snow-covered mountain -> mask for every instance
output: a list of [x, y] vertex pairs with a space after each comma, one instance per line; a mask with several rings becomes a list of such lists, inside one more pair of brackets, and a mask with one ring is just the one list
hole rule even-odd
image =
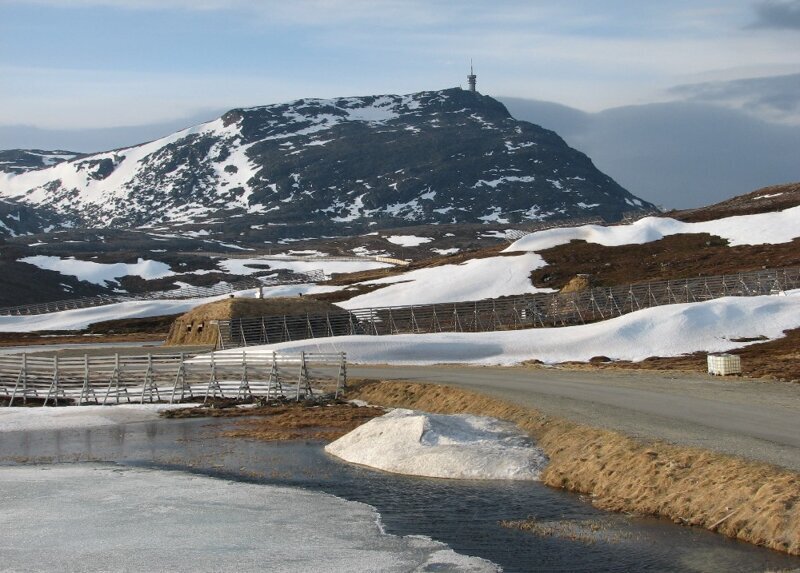
[[305, 99], [285, 104], [231, 110], [218, 119], [139, 146], [81, 157], [30, 172], [0, 174], [0, 195], [32, 206], [46, 207], [89, 226], [133, 227], [227, 221], [237, 217], [255, 225], [303, 226], [318, 234], [349, 234], [365, 229], [428, 223], [507, 222], [593, 216], [616, 220], [625, 212], [652, 208], [596, 169], [588, 157], [569, 147], [556, 133], [513, 119], [503, 105], [489, 97], [456, 88], [401, 96], [368, 96], [327, 100]]

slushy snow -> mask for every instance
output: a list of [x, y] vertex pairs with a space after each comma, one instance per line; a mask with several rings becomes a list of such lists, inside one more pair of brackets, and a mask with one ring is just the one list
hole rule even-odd
[[371, 506], [301, 489], [238, 482], [180, 472], [95, 464], [67, 464], [46, 466], [5, 467], [0, 470], [0, 488], [3, 492], [3, 510], [0, 514], [0, 527], [3, 531], [3, 569], [10, 571], [161, 571], [182, 572], [211, 571], [304, 573], [310, 571], [399, 573], [413, 571], [465, 572], [472, 573], [500, 571], [498, 567], [486, 560], [458, 554], [444, 544], [421, 536], [400, 536], [384, 534], [378, 513]]
[[194, 406], [194, 404], [181, 405], [159, 404], [122, 404], [111, 406], [90, 406], [55, 408], [0, 407], [0, 432], [67, 429], [112, 426], [129, 423], [158, 421], [160, 412], [168, 410]]
[[346, 461], [394, 473], [438, 478], [469, 479], [537, 480], [547, 460], [543, 451], [533, 446], [530, 439], [513, 424], [492, 418], [467, 415], [441, 415], [403, 409], [397, 409], [371, 420], [325, 447], [325, 451]]
[[388, 336], [350, 336], [290, 342], [247, 348], [258, 351], [270, 350], [296, 352], [347, 352], [347, 360], [354, 363], [426, 365], [444, 363], [511, 365], [534, 359], [549, 363], [572, 361], [586, 361], [596, 356], [606, 356], [616, 360], [640, 361], [651, 356], [673, 356], [700, 351], [721, 352], [745, 346], [748, 342], [733, 342], [734, 339], [763, 335], [769, 339], [781, 338], [784, 330], [800, 327], [800, 290], [788, 292], [786, 296], [730, 297], [697, 303], [668, 305], [639, 311], [601, 322], [577, 326], [493, 332], [404, 334]]

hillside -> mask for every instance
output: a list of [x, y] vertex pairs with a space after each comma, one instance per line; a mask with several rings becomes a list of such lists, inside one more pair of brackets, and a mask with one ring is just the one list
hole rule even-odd
[[84, 154], [69, 151], [59, 150], [48, 151], [37, 149], [12, 149], [8, 150], [0, 150], [0, 173], [6, 173], [17, 174], [48, 167], [59, 164], [59, 163], [80, 157]]
[[[794, 213], [800, 205], [800, 183], [763, 188], [704, 208], [666, 213], [663, 218], [649, 218], [629, 226], [609, 227], [605, 238], [591, 230], [564, 230], [561, 236], [542, 248], [534, 247], [547, 263], [531, 274], [534, 285], [561, 289], [577, 274], [591, 275], [591, 285], [603, 286], [685, 278], [703, 275], [731, 274], [769, 268], [800, 266], [799, 216], [790, 214], [781, 217], [778, 213]], [[758, 240], [758, 230], [771, 237], [782, 235], [785, 240]], [[531, 249], [530, 238], [527, 246], [522, 241], [508, 251]], [[774, 218], [737, 219], [731, 217], [752, 217], [773, 212]], [[545, 234], [532, 235], [538, 243]], [[614, 236], [627, 231], [626, 238]]]
[[218, 119], [143, 145], [87, 156], [25, 173], [0, 175], [0, 195], [32, 205], [49, 207], [88, 226], [172, 228], [190, 225], [209, 234], [260, 239], [354, 234], [372, 229], [435, 223], [507, 223], [592, 216], [618, 221], [625, 212], [652, 208], [599, 171], [585, 155], [571, 148], [554, 132], [512, 118], [504, 106], [490, 97], [457, 89], [398, 96], [374, 96], [318, 100], [306, 99], [284, 104], [232, 110]]

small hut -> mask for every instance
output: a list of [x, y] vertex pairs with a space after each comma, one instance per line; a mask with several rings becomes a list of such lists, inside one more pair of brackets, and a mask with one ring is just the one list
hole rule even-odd
[[214, 321], [226, 321], [240, 318], [301, 315], [317, 315], [335, 312], [340, 314], [346, 311], [332, 304], [305, 297], [272, 297], [270, 298], [229, 298], [198, 306], [175, 320], [171, 328], [165, 344], [169, 346], [189, 345], [204, 346], [215, 346], [218, 341], [218, 332]]

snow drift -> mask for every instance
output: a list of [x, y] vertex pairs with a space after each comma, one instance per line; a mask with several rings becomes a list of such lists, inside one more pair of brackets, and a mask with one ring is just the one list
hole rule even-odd
[[467, 415], [440, 415], [402, 409], [398, 409], [370, 421], [325, 447], [325, 451], [346, 461], [395, 473], [429, 477], [459, 479], [488, 479], [537, 480], [546, 462], [546, 457], [542, 450], [533, 446], [529, 438], [513, 424], [492, 418]]

